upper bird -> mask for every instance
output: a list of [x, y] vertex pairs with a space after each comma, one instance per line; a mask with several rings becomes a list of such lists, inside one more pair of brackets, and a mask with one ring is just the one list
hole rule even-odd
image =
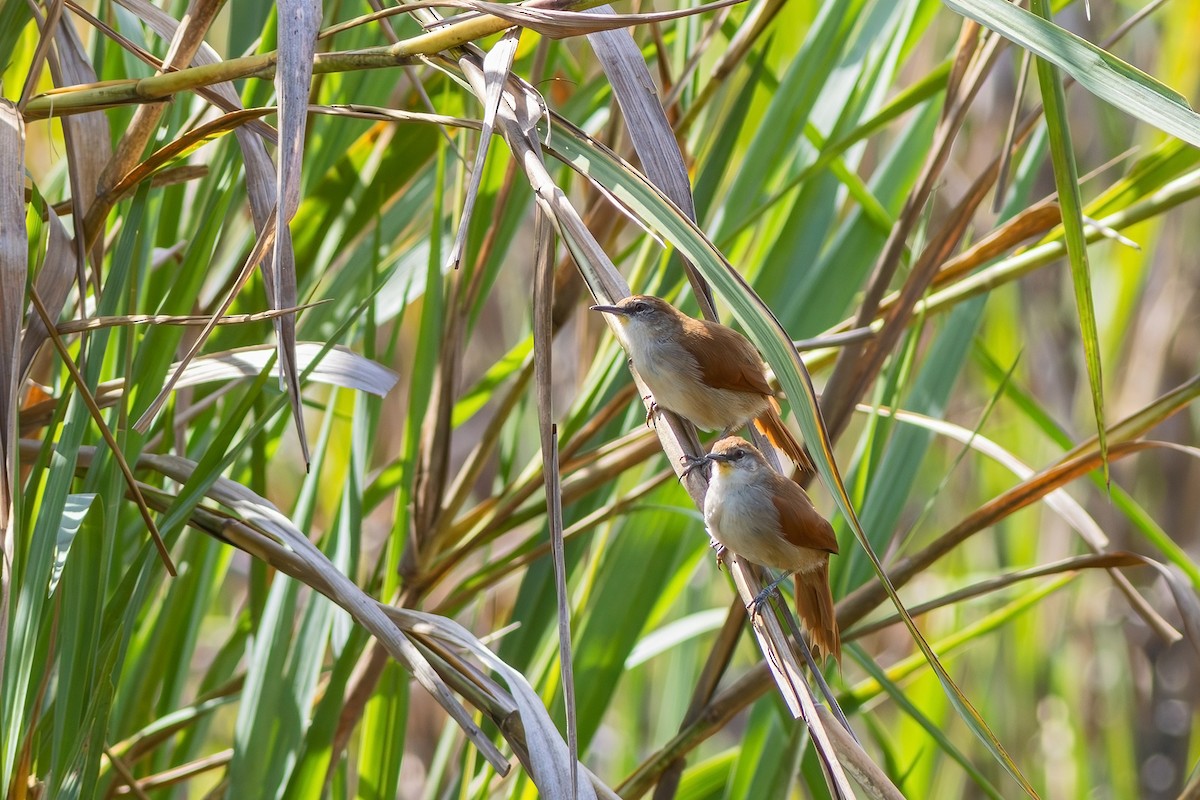
[[629, 358], [653, 394], [654, 403], [687, 419], [698, 427], [728, 433], [752, 420], [774, 446], [780, 448], [801, 468], [813, 471], [810, 459], [782, 421], [758, 351], [750, 341], [737, 331], [717, 323], [690, 317], [659, 297], [633, 294], [614, 305], [594, 305], [591, 310], [614, 315], [621, 322]]
[[[838, 544], [831, 524], [818, 513], [802, 488], [773, 470], [758, 449], [740, 437], [726, 437], [717, 442], [706, 456], [694, 460], [691, 470], [706, 463], [714, 465], [704, 504], [704, 518], [711, 536], [718, 543], [750, 561], [794, 574], [796, 609], [817, 648], [841, 662], [840, 638], [829, 581], [829, 555], [838, 553]], [[787, 574], [760, 593], [757, 603]]]

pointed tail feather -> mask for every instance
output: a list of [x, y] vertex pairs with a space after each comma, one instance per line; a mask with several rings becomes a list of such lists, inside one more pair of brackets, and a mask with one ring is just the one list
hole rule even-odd
[[768, 408], [754, 421], [755, 427], [766, 436], [773, 446], [781, 450], [802, 470], [812, 474], [816, 474], [816, 469], [804, 448], [795, 438], [785, 424], [780, 415], [778, 402], [773, 398], [769, 398]]
[[808, 629], [812, 643], [820, 652], [822, 658], [832, 654], [840, 667], [841, 657], [840, 632], [837, 625], [828, 574], [828, 559], [824, 564], [816, 570], [795, 574], [795, 597], [797, 614]]

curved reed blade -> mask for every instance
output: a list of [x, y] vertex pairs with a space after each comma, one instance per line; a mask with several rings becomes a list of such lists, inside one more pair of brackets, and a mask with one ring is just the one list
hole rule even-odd
[[[1078, 314], [1106, 484], [1110, 481], [1108, 465], [1104, 412], [1104, 393], [1100, 357], [1100, 349], [1095, 310], [1092, 298], [1091, 278], [1085, 234], [1078, 174], [1067, 116], [1065, 90], [1053, 65], [1041, 57], [1036, 66], [1049, 134], [1050, 148]], [[1050, 17], [1049, 4], [1043, 0], [1031, 0], [1031, 12], [1049, 22]]]
[[[11, 541], [10, 526], [14, 511], [17, 459], [16, 451], [21, 332], [25, 303], [28, 249], [24, 202], [25, 130], [21, 114], [10, 101], [0, 99], [0, 530], [6, 542]], [[0, 589], [0, 612], [6, 630], [11, 578], [11, 555], [5, 545], [3, 585]]]

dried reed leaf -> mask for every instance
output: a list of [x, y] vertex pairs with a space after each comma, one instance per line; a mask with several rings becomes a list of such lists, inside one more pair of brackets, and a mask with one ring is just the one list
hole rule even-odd
[[[99, 192], [105, 196], [137, 162], [157, 127], [165, 106], [158, 103], [145, 103], [137, 107], [120, 140], [113, 155], [100, 175]], [[176, 23], [170, 37], [170, 45], [159, 72], [167, 72], [177, 68], [189, 66], [195, 54], [204, 43], [204, 37], [213, 19], [223, 4], [222, 0], [191, 0], [182, 23]]]
[[[524, 731], [524, 737], [530, 756], [531, 777], [543, 797], [564, 798], [572, 796], [569, 783], [563, 768], [567, 748], [539, 696], [530, 686], [523, 674], [503, 661], [474, 636], [452, 619], [414, 610], [384, 606], [384, 610], [407, 629], [426, 633], [471, 654], [487, 667], [501, 675], [516, 706]], [[604, 783], [581, 764], [576, 765], [589, 780], [576, 783], [579, 798], [617, 797]]]
[[[320, 343], [304, 342], [297, 345], [297, 364], [301, 371], [311, 369], [306, 379], [345, 388], [363, 391], [382, 397], [394, 387], [399, 378], [396, 374], [378, 363], [341, 346], [334, 346], [328, 349]], [[174, 388], [181, 388], [214, 381], [226, 381], [257, 377], [267, 367], [274, 352], [274, 347], [264, 345], [242, 348], [196, 358], [184, 370]]]
[[738, 4], [746, 0], [721, 0], [695, 7], [655, 13], [615, 14], [608, 5], [602, 7], [605, 11], [595, 8], [582, 12], [522, 5], [494, 3], [483, 0], [466, 0], [461, 3], [437, 3], [436, 5], [459, 5], [475, 9], [528, 29], [533, 30], [544, 36], [555, 39], [588, 35], [652, 23], [663, 22], [703, 13]]
[[904, 796], [880, 768], [863, 749], [859, 743], [843, 729], [840, 723], [829, 709], [818, 704], [816, 710], [830, 739], [839, 761], [846, 769], [848, 773], [869, 797], [879, 800], [904, 800]]
[[[5, 543], [13, 541], [9, 532], [16, 483], [20, 336], [25, 304], [28, 246], [25, 218], [24, 187], [25, 166], [24, 161], [25, 132], [21, 114], [11, 102], [0, 97], [0, 535]], [[12, 568], [11, 556], [6, 545], [0, 580], [3, 585], [0, 607], [7, 610]]]
[[[807, 681], [775, 613], [752, 614], [752, 628], [780, 694], [794, 717], [802, 718], [806, 723], [829, 788], [836, 800], [854, 800], [855, 795], [831, 741], [827, 727], [817, 710], [820, 704]], [[735, 554], [730, 570], [742, 600], [749, 607], [760, 593], [761, 587], [756, 577], [756, 568]], [[831, 727], [841, 727], [841, 723], [836, 721]]]
[[[277, 157], [276, 212], [277, 234], [274, 255], [274, 292], [267, 294], [271, 307], [275, 309], [296, 306], [295, 257], [289, 225], [299, 206], [307, 113], [314, 53], [322, 16], [321, 0], [282, 0], [278, 5], [279, 33], [278, 64], [275, 77], [280, 135], [280, 145]], [[273, 319], [279, 343], [279, 367], [291, 401], [293, 416], [306, 468], [310, 459], [303, 418], [298, 369], [296, 359], [295, 320], [292, 315]]]
[[484, 109], [481, 137], [467, 187], [465, 200], [456, 236], [447, 260], [447, 269], [457, 269], [463, 257], [471, 219], [475, 205], [504, 85], [508, 78], [519, 40], [521, 31], [515, 29], [506, 33], [492, 48], [484, 58], [483, 65], [485, 92], [483, 99]]
[[[35, 286], [52, 319], [57, 319], [63, 308], [74, 279], [79, 273], [77, 266], [77, 253], [74, 243], [54, 210], [47, 208], [48, 241], [46, 253], [42, 267], [36, 278]], [[22, 380], [26, 377], [35, 357], [49, 335], [40, 316], [31, 314], [21, 339], [20, 365], [17, 373]]]
[[1175, 600], [1189, 641], [1194, 651], [1200, 656], [1200, 603], [1193, 588], [1185, 575], [1175, 565], [1164, 565], [1146, 558], [1147, 563], [1154, 567], [1164, 579]]
[[553, 229], [542, 208], [535, 204], [535, 225], [534, 234], [536, 251], [533, 302], [534, 363], [538, 419], [549, 532], [555, 585], [559, 641], [559, 654], [566, 719], [568, 749], [570, 798], [578, 797], [578, 741], [571, 633], [571, 605], [567, 585], [564, 546], [564, 529], [557, 431], [553, 421], [552, 394], [553, 296], [554, 250]]
[[[244, 519], [274, 537], [287, 549], [278, 555], [295, 554], [281, 568], [288, 565], [287, 573], [328, 596], [374, 635], [394, 658], [403, 664], [463, 730], [466, 735], [495, 768], [502, 773], [507, 771], [507, 761], [488, 737], [474, 722], [469, 713], [453, 696], [444, 682], [417, 648], [389, 619], [376, 602], [336, 568], [294, 523], [268, 500], [241, 484], [223, 477], [217, 477], [206, 492], [208, 496], [236, 512]], [[176, 456], [146, 454], [139, 459], [139, 466], [147, 466], [181, 483], [186, 483], [195, 469], [195, 462]]]
[[[92, 112], [62, 118], [64, 141], [67, 152], [68, 174], [75, 211], [72, 215], [77, 256], [75, 265], [80, 286], [84, 284], [85, 250], [84, 222], [96, 199], [102, 172], [112, 155], [111, 136], [107, 115], [102, 112]], [[55, 33], [57, 49], [56, 58], [51, 61], [51, 72], [59, 86], [95, 82], [97, 77], [83, 44], [72, 24], [59, 25]], [[103, 257], [103, 238], [98, 236], [91, 253], [92, 262], [98, 265]], [[52, 303], [47, 307], [57, 314], [51, 298], [43, 294], [43, 298]]]
[[[633, 145], [647, 177], [691, 220], [695, 222], [695, 209], [688, 172], [673, 129], [666, 115], [641, 50], [626, 28], [591, 33], [588, 38], [612, 86]], [[710, 290], [703, 277], [684, 259], [685, 271], [704, 316], [713, 320], [717, 319]], [[598, 16], [604, 19], [617, 17], [609, 5], [594, 8], [583, 16]]]

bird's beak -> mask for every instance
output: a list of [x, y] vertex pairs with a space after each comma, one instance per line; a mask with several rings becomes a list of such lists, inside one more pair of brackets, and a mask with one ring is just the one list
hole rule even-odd
[[705, 456], [705, 460], [711, 462], [718, 462], [727, 463], [732, 460], [726, 453], [710, 453]]
[[613, 314], [622, 317], [626, 317], [630, 316], [630, 312], [623, 307], [611, 305], [592, 305], [589, 310], [604, 313]]

